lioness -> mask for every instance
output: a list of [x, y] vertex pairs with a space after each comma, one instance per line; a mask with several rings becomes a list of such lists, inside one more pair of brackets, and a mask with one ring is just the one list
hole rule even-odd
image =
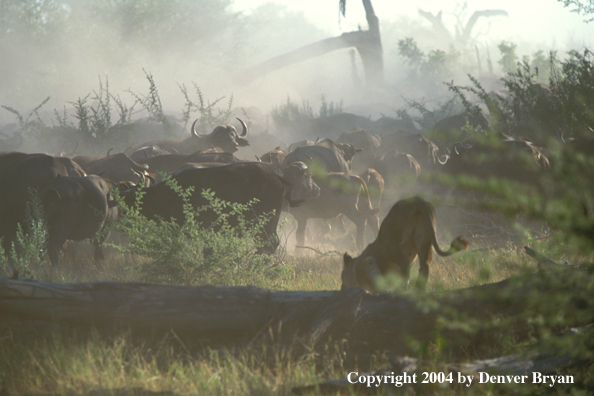
[[420, 267], [418, 285], [423, 291], [429, 275], [429, 264], [432, 258], [432, 245], [440, 256], [448, 256], [454, 253], [468, 248], [468, 242], [459, 237], [454, 240], [448, 250], [444, 252], [439, 247], [435, 233], [436, 227], [435, 210], [432, 204], [419, 197], [414, 197], [399, 201], [394, 205], [381, 225], [377, 239], [372, 243], [357, 257], [353, 258], [348, 254], [344, 253], [344, 265], [342, 273], [342, 288], [351, 287], [360, 287], [371, 293], [377, 293], [375, 286], [375, 279], [380, 275], [385, 275], [391, 272], [398, 273], [408, 282], [411, 264], [418, 255]]

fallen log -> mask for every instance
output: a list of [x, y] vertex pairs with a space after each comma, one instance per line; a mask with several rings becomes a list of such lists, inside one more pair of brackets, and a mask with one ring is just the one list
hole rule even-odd
[[[371, 295], [359, 290], [299, 292], [265, 290], [252, 287], [217, 287], [209, 286], [189, 287], [139, 283], [98, 282], [71, 284], [57, 284], [27, 279], [0, 278], [0, 320], [11, 318], [57, 323], [77, 328], [95, 328], [101, 331], [129, 331], [132, 337], [159, 337], [172, 333], [192, 346], [218, 347], [264, 343], [321, 349], [332, 341], [346, 341], [346, 352], [352, 356], [365, 355], [380, 352], [394, 356], [411, 354], [410, 341], [430, 342], [441, 336], [452, 349], [471, 345], [475, 349], [500, 337], [501, 329], [511, 336], [522, 337], [534, 330], [530, 321], [521, 318], [525, 311], [535, 309], [531, 304], [534, 296], [580, 290], [579, 282], [587, 282], [589, 278], [582, 276], [565, 276], [577, 270], [564, 269], [562, 273], [553, 275], [556, 279], [566, 277], [553, 292], [544, 272], [446, 293], [440, 296], [415, 297], [411, 294]], [[564, 325], [581, 326], [592, 320], [584, 300], [593, 301], [590, 295], [563, 305]], [[457, 323], [472, 323], [470, 331]]]
[[[452, 291], [439, 296], [416, 296], [412, 294], [372, 295], [359, 290], [301, 292], [264, 290], [253, 287], [175, 286], [141, 283], [98, 282], [71, 284], [56, 284], [28, 279], [0, 278], [0, 320], [10, 317], [65, 325], [77, 328], [95, 328], [101, 331], [129, 331], [132, 337], [161, 337], [172, 332], [188, 345], [218, 347], [245, 345], [259, 342], [277, 345], [302, 345], [306, 348], [322, 349], [330, 341], [346, 341], [348, 354], [356, 356], [382, 352], [393, 356], [411, 354], [410, 341], [430, 342], [441, 336], [452, 349], [471, 345], [475, 350], [494, 341], [502, 330], [518, 339], [534, 332], [534, 324], [522, 317], [527, 311], [537, 315], [539, 297], [586, 290], [590, 293], [592, 288], [583, 287], [591, 280], [576, 269], [563, 269], [560, 273], [542, 272], [466, 289]], [[563, 306], [564, 326], [582, 326], [592, 321], [588, 302], [594, 299], [588, 294], [571, 300]], [[551, 287], [551, 276], [556, 281]]]

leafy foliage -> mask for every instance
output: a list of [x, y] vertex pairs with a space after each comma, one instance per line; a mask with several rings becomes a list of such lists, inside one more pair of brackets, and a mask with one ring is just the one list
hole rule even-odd
[[423, 101], [418, 101], [409, 99], [405, 99], [407, 105], [403, 108], [396, 111], [398, 118], [405, 120], [409, 120], [417, 122], [425, 129], [430, 129], [435, 126], [436, 123], [445, 118], [458, 113], [464, 110], [463, 102], [461, 102], [460, 98], [455, 96], [430, 108], [428, 104]]
[[[17, 123], [21, 132], [26, 135], [36, 135], [42, 130], [46, 128], [46, 126], [40, 117], [39, 112], [44, 105], [51, 99], [48, 97], [44, 100], [37, 106], [25, 117], [17, 110], [10, 106], [2, 105], [1, 107], [15, 115], [17, 119]], [[31, 118], [35, 115], [35, 119]]]
[[585, 22], [590, 22], [594, 21], [594, 0], [557, 0], [563, 3], [565, 7], [571, 7], [569, 6], [575, 7], [570, 11], [586, 16]]
[[[178, 185], [174, 179], [166, 179], [165, 183], [183, 199], [184, 222], [181, 226], [172, 219], [147, 220], [141, 213], [143, 192], [139, 191], [135, 205], [130, 208], [124, 208], [124, 214], [115, 227], [130, 239], [130, 246], [116, 246], [119, 250], [149, 258], [149, 261], [141, 265], [141, 270], [147, 280], [185, 284], [198, 284], [231, 285], [249, 282], [250, 277], [258, 277], [265, 273], [267, 277], [286, 277], [286, 268], [275, 261], [272, 255], [258, 252], [271, 241], [262, 239], [259, 235], [272, 214], [266, 213], [251, 219], [246, 218], [246, 213], [251, 212], [255, 201], [245, 204], [225, 202], [215, 197], [210, 190], [200, 192], [209, 203], [195, 210], [190, 203], [190, 197], [194, 192], [192, 187], [184, 189]], [[217, 216], [217, 220], [207, 227], [200, 222], [200, 213], [212, 210]]]
[[513, 73], [516, 69], [516, 65], [519, 59], [516, 53], [517, 44], [504, 41], [497, 46], [502, 55], [500, 60], [498, 62], [501, 67], [505, 73]]
[[[494, 139], [499, 132], [530, 137], [546, 145], [551, 168], [541, 173], [532, 186], [515, 186], [503, 180], [475, 180], [473, 187], [490, 193], [490, 199], [481, 202], [481, 207], [512, 216], [527, 216], [541, 221], [554, 231], [547, 246], [539, 245], [552, 257], [566, 257], [573, 268], [543, 262], [539, 265], [550, 269], [533, 275], [511, 279], [507, 288], [497, 293], [487, 293], [476, 300], [483, 304], [502, 301], [523, 305], [522, 313], [509, 320], [497, 318], [490, 323], [473, 323], [464, 315], [457, 314], [458, 320], [448, 319], [448, 325], [463, 327], [471, 334], [479, 334], [486, 329], [508, 329], [524, 325], [528, 333], [527, 344], [538, 349], [560, 354], [569, 354], [577, 359], [591, 361], [594, 351], [590, 332], [583, 328], [584, 336], [566, 332], [569, 327], [590, 325], [594, 319], [590, 303], [594, 290], [591, 274], [594, 269], [594, 220], [592, 213], [594, 202], [593, 180], [594, 154], [586, 149], [582, 152], [576, 151], [576, 147], [587, 145], [592, 137], [591, 131], [594, 126], [591, 103], [594, 76], [592, 72], [593, 61], [591, 52], [587, 50], [582, 54], [571, 52], [568, 59], [559, 62], [553, 53], [550, 57], [551, 75], [548, 88], [538, 82], [538, 72], [526, 61], [522, 62], [502, 80], [509, 93], [508, 97], [496, 96], [486, 92], [477, 80], [472, 79], [473, 87], [448, 86], [463, 102], [468, 112], [482, 113], [486, 107], [489, 121], [488, 137]], [[592, 377], [585, 374], [575, 389], [592, 389]], [[478, 106], [466, 97], [467, 92], [479, 98], [484, 106]], [[562, 137], [577, 136], [578, 140], [571, 142]], [[524, 292], [517, 293], [528, 285]]]
[[184, 128], [188, 125], [192, 112], [197, 112], [199, 116], [199, 121], [197, 127], [199, 134], [210, 133], [216, 126], [221, 125], [228, 124], [232, 115], [231, 109], [233, 105], [233, 95], [230, 96], [225, 109], [218, 108], [217, 105], [226, 97], [221, 97], [216, 99], [212, 102], [204, 98], [202, 92], [196, 83], [192, 83], [198, 98], [198, 104], [191, 99], [186, 87], [183, 85], [179, 86], [185, 99], [185, 104], [183, 113], [183, 118]]
[[[491, 127], [494, 131], [516, 136], [523, 136], [542, 141], [554, 138], [561, 140], [568, 137], [582, 137], [591, 138], [591, 132], [594, 127], [594, 116], [589, 104], [594, 98], [594, 76], [592, 68], [594, 59], [591, 51], [585, 50], [583, 54], [573, 51], [569, 53], [568, 59], [562, 61], [558, 60], [554, 52], [550, 53], [548, 70], [550, 74], [549, 84], [545, 85], [539, 82], [539, 69], [532, 68], [528, 61], [519, 62], [516, 69], [501, 80], [508, 93], [504, 95], [487, 92], [476, 78], [469, 76], [472, 86], [468, 87], [457, 86], [452, 83], [447, 84], [465, 106], [466, 112], [474, 117], [483, 117], [489, 121]], [[471, 99], [467, 98], [465, 93], [469, 93], [481, 100], [484, 106], [479, 106]], [[489, 114], [484, 114], [485, 108]]]
[[398, 41], [398, 52], [400, 56], [404, 58], [411, 68], [411, 73], [414, 77], [424, 79], [430, 79], [436, 83], [439, 83], [453, 74], [453, 69], [458, 66], [458, 62], [460, 58], [460, 54], [452, 50], [448, 53], [439, 49], [435, 49], [426, 54], [419, 48], [416, 42], [413, 38], [409, 37]]
[[0, 244], [0, 269], [4, 273], [9, 273], [9, 269], [17, 270], [21, 275], [28, 275], [32, 267], [36, 267], [40, 265], [44, 262], [48, 238], [48, 231], [46, 219], [42, 204], [38, 192], [34, 190], [30, 190], [25, 213], [25, 220], [17, 225], [17, 230], [16, 237], [9, 252], [4, 252], [3, 248]]

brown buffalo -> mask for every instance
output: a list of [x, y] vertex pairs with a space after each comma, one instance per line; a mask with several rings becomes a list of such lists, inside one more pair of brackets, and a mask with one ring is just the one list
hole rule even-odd
[[447, 154], [440, 155], [438, 146], [426, 137], [418, 133], [395, 132], [391, 134], [382, 136], [381, 155], [391, 151], [400, 152], [412, 155], [419, 163], [423, 167], [431, 168], [445, 163], [448, 158]]
[[[156, 156], [163, 155], [172, 154], [172, 153], [159, 147], [155, 145], [148, 145], [133, 149], [127, 150], [126, 153], [132, 160], [139, 162], [143, 161]], [[178, 152], [173, 154], [179, 154]]]
[[421, 169], [420, 165], [412, 155], [400, 152], [391, 151], [378, 158], [375, 159], [374, 166], [384, 178], [388, 185], [397, 186], [408, 179], [414, 181], [418, 179]]
[[312, 163], [316, 169], [317, 173], [338, 172], [350, 173], [352, 159], [356, 153], [361, 149], [355, 149], [352, 144], [344, 143], [336, 143], [329, 139], [323, 139], [310, 146], [298, 147], [287, 155], [283, 162], [283, 166], [294, 162], [299, 161], [303, 162], [312, 168]]
[[501, 133], [489, 141], [482, 141], [459, 143], [453, 145], [450, 154], [450, 158], [441, 171], [456, 175], [470, 175], [482, 180], [487, 180], [493, 177], [498, 178], [512, 180], [522, 184], [538, 185], [539, 175], [551, 166], [542, 148], [533, 142], [523, 138], [515, 138]]
[[374, 233], [377, 233], [379, 226], [379, 219], [377, 215], [379, 208], [373, 208], [371, 203], [368, 189], [366, 184], [361, 177], [344, 173], [331, 173], [324, 175], [314, 176], [314, 180], [320, 188], [320, 196], [316, 199], [307, 201], [302, 205], [289, 211], [297, 222], [296, 240], [298, 245], [305, 246], [305, 234], [308, 218], [331, 219], [343, 214], [355, 224], [357, 228], [356, 242], [359, 247], [363, 247], [365, 227], [368, 222]]
[[381, 205], [381, 202], [384, 190], [385, 183], [384, 179], [380, 173], [376, 170], [372, 168], [368, 168], [368, 169], [359, 175], [367, 185], [369, 192], [369, 194], [373, 201], [377, 203], [372, 206], [378, 209]]
[[267, 152], [260, 157], [260, 160], [265, 163], [269, 163], [280, 167], [288, 154], [288, 151], [283, 150], [279, 147], [276, 147], [275, 149]]
[[381, 137], [375, 133], [359, 128], [355, 128], [342, 133], [337, 140], [338, 143], [345, 143], [352, 144], [354, 148], [360, 150], [360, 154], [353, 158], [352, 167], [355, 172], [360, 172], [371, 166], [374, 158], [377, 153], [377, 151], [381, 144]]

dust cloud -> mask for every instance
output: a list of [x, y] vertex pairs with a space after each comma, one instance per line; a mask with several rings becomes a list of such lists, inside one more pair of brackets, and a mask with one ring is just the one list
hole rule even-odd
[[[132, 112], [132, 120], [148, 116], [135, 101], [150, 94], [148, 76], [153, 78], [164, 113], [180, 120], [186, 102], [180, 87], [186, 87], [193, 102], [199, 102], [197, 86], [205, 101], [211, 103], [220, 98], [222, 108], [232, 98], [235, 108], [256, 108], [261, 117], [254, 132], [277, 133], [270, 117], [271, 110], [291, 100], [298, 105], [308, 103], [316, 112], [323, 100], [355, 114], [376, 119], [382, 115], [393, 117], [411, 100], [421, 102], [428, 106], [438, 106], [451, 96], [442, 81], [467, 82], [467, 73], [482, 78], [488, 89], [497, 89], [495, 82], [502, 75], [496, 43], [487, 46], [485, 36], [489, 20], [477, 23], [479, 41], [459, 42], [446, 39], [421, 17], [395, 14], [379, 15], [383, 46], [386, 84], [382, 89], [365, 89], [362, 60], [349, 49], [342, 49], [283, 68], [252, 80], [247, 79], [246, 71], [276, 56], [326, 38], [336, 36], [338, 8], [325, 29], [302, 13], [273, 2], [250, 8], [249, 12], [237, 11], [232, 0], [178, 1], [174, 2], [121, 0], [109, 2], [73, 0], [42, 0], [31, 3], [12, 0], [0, 2], [0, 50], [3, 55], [0, 64], [0, 104], [13, 110], [0, 109], [0, 126], [5, 134], [13, 131], [18, 120], [14, 111], [33, 121], [38, 115], [32, 111], [49, 96], [50, 100], [36, 112], [49, 127], [59, 125], [58, 115], [73, 126], [77, 125], [74, 102], [97, 106], [97, 98], [103, 89], [111, 95], [112, 124], [118, 121], [116, 101]], [[399, 54], [399, 41], [411, 37], [425, 57], [445, 57], [444, 70], [434, 70], [434, 77], [430, 82], [414, 74], [423, 68]], [[288, 144], [301, 138], [285, 134], [277, 137]], [[535, 50], [517, 48], [518, 57], [531, 56]], [[448, 22], [445, 26], [455, 39], [457, 27]], [[358, 28], [367, 29], [365, 19], [361, 18]], [[458, 15], [467, 19], [471, 9]], [[550, 48], [540, 48], [546, 56]], [[444, 10], [451, 14], [456, 8]]]

